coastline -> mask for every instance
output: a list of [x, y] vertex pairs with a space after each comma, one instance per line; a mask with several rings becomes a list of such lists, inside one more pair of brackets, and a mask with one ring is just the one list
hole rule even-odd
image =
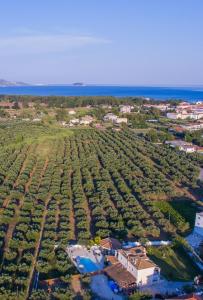
[[160, 100], [173, 100], [171, 99], [185, 100], [191, 102], [199, 101], [203, 100], [203, 89], [201, 86], [185, 87], [149, 87], [135, 86], [97, 85], [86, 85], [82, 86], [66, 85], [30, 85], [28, 86], [22, 86], [0, 87], [0, 95], [19, 95], [42, 96], [101, 96], [124, 97], [142, 97]]

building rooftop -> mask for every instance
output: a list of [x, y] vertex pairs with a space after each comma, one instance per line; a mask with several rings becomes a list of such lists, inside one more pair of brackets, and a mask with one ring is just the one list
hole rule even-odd
[[182, 140], [170, 140], [172, 141], [167, 141], [164, 143], [169, 144], [174, 146], [178, 146], [176, 147], [181, 146], [191, 146], [192, 144]]
[[127, 258], [131, 256], [142, 257], [146, 257], [146, 249], [142, 246], [138, 246], [125, 250], [121, 249], [117, 251], [121, 253]]
[[136, 269], [140, 270], [149, 268], [156, 267], [156, 263], [155, 265], [147, 256], [146, 253], [146, 249], [142, 246], [138, 246], [127, 250], [118, 250], [119, 254], [120, 253], [130, 261], [136, 268]]
[[147, 259], [145, 259], [139, 258], [136, 263], [136, 268], [139, 270], [147, 269], [149, 268], [156, 267], [156, 263], [155, 265], [151, 260]]
[[105, 268], [104, 270], [105, 274], [109, 276], [111, 278], [122, 288], [128, 288], [131, 286], [137, 285], [136, 284], [136, 278], [129, 272], [118, 262], [118, 263], [112, 265]]
[[106, 239], [102, 239], [100, 242], [100, 246], [105, 249], [111, 250], [115, 250], [120, 249], [122, 245], [121, 244], [117, 239], [113, 238], [104, 238]]
[[108, 261], [111, 265], [119, 263], [118, 262], [118, 261], [116, 257], [112, 255], [107, 255], [106, 257], [107, 263]]

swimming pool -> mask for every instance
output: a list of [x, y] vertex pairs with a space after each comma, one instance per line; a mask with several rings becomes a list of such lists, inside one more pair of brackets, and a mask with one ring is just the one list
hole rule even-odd
[[[83, 273], [87, 273], [94, 272], [99, 270], [99, 268], [91, 259], [86, 257], [81, 257], [79, 256], [76, 258], [77, 264], [81, 272]], [[80, 268], [79, 266], [82, 265], [84, 266], [84, 268]]]

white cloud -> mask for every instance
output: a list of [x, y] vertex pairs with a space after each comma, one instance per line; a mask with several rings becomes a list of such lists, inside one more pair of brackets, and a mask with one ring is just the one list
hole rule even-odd
[[65, 52], [71, 49], [83, 47], [110, 43], [110, 41], [106, 39], [87, 35], [79, 35], [75, 36], [71, 35], [58, 34], [56, 35], [29, 35], [10, 37], [0, 37], [0, 54], [3, 55], [29, 54], [55, 53], [60, 52]]

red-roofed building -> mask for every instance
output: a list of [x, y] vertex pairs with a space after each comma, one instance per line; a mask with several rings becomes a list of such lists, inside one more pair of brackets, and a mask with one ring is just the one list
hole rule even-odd
[[5, 108], [9, 109], [13, 108], [14, 104], [15, 103], [11, 102], [0, 101], [0, 106], [1, 108]]
[[117, 251], [117, 255], [116, 256], [119, 262], [120, 263], [124, 266], [127, 271], [131, 273], [136, 279], [137, 286], [141, 285], [139, 286], [155, 283], [153, 282], [158, 282], [160, 278], [160, 268], [153, 262], [147, 257], [146, 250], [143, 246], [138, 246], [127, 250], [125, 250], [121, 249]]
[[107, 254], [115, 254], [115, 250], [121, 249], [121, 244], [117, 239], [108, 237], [109, 238], [102, 239], [100, 242], [100, 246], [103, 252], [105, 252]]

